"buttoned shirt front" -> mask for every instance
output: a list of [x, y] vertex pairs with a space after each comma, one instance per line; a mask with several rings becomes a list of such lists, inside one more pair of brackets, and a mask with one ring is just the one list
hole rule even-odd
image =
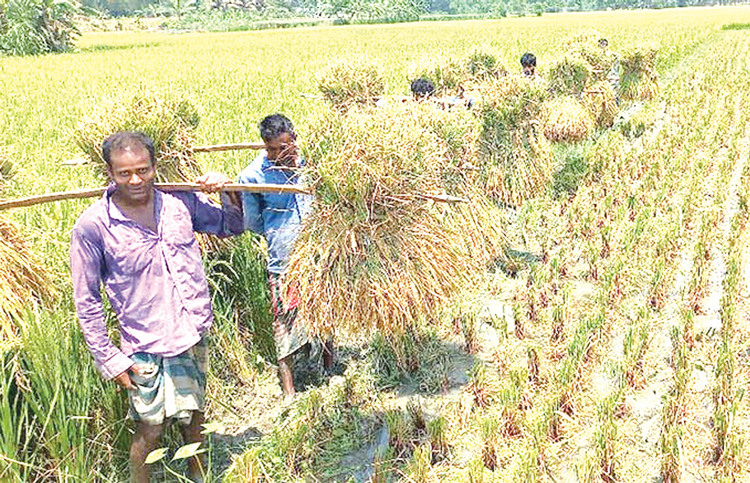
[[[240, 234], [243, 229], [242, 209], [224, 201], [222, 207], [213, 204], [205, 195], [187, 192], [165, 193], [155, 190], [154, 202], [157, 228], [156, 233], [126, 217], [111, 199], [115, 187], [111, 185], [106, 194], [82, 214], [72, 231], [70, 258], [75, 303], [81, 328], [96, 365], [106, 379], [114, 378], [132, 365], [130, 354], [144, 352], [169, 357], [180, 354], [197, 343], [213, 321], [209, 292], [198, 243], [194, 231], [226, 236]], [[102, 282], [110, 304], [119, 322], [121, 343], [119, 349], [113, 344], [107, 332], [100, 289]]]

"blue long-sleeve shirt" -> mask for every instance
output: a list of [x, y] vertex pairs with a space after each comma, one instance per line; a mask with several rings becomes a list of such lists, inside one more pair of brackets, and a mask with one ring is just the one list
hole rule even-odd
[[[301, 229], [303, 219], [310, 209], [312, 196], [303, 194], [287, 193], [242, 193], [245, 229], [262, 235], [267, 239], [269, 255], [268, 271], [275, 274], [283, 274], [287, 264], [292, 247]], [[250, 165], [241, 172], [237, 182], [244, 184], [256, 183], [283, 184], [295, 185], [303, 183], [295, 170], [277, 166], [273, 161], [268, 160], [267, 154], [264, 149]]]

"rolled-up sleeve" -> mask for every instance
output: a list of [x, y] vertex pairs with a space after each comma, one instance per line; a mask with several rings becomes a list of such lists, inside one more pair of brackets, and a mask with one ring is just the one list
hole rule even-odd
[[132, 367], [133, 361], [119, 350], [112, 342], [108, 335], [104, 315], [100, 289], [102, 277], [103, 259], [103, 250], [101, 243], [97, 243], [95, 233], [87, 229], [85, 225], [77, 224], [73, 231], [71, 238], [70, 261], [75, 305], [80, 325], [87, 345], [94, 359], [96, 366], [105, 379], [112, 379]]

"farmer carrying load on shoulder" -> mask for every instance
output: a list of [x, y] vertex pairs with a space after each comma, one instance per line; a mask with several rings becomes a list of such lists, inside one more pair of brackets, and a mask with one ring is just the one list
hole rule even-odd
[[[245, 228], [266, 237], [269, 255], [268, 267], [272, 309], [274, 337], [279, 363], [279, 375], [284, 395], [295, 395], [292, 370], [294, 354], [310, 341], [305, 328], [296, 317], [297, 299], [283, 292], [283, 277], [293, 245], [300, 232], [303, 220], [311, 205], [311, 195], [288, 193], [242, 193]], [[280, 113], [266, 116], [259, 124], [260, 134], [265, 146], [253, 162], [240, 173], [238, 182], [244, 184], [302, 184], [298, 172], [304, 164], [298, 153], [294, 128], [292, 122]], [[333, 342], [329, 339], [323, 348], [323, 363], [326, 370], [331, 370], [333, 363]]]
[[[207, 335], [213, 319], [208, 287], [195, 231], [227, 236], [241, 233], [243, 229], [242, 205], [238, 195], [222, 195], [222, 207], [215, 205], [205, 195], [187, 192], [165, 193], [155, 189], [155, 148], [152, 140], [139, 132], [118, 132], [105, 139], [102, 148], [111, 182], [104, 195], [81, 215], [72, 231], [70, 257], [75, 304], [82, 331], [97, 368], [106, 379], [112, 379], [128, 390], [130, 406], [129, 417], [137, 424], [130, 450], [131, 475], [134, 482], [149, 482], [150, 470], [144, 462], [148, 454], [156, 448], [165, 425], [171, 420], [179, 421], [185, 443], [201, 442], [207, 366]], [[121, 343], [118, 349], [108, 336], [100, 290], [102, 284], [119, 323]], [[207, 191], [217, 190], [231, 180], [223, 175], [210, 172], [196, 180]], [[203, 482], [203, 466], [200, 458], [196, 456], [189, 459], [189, 476], [194, 481]]]

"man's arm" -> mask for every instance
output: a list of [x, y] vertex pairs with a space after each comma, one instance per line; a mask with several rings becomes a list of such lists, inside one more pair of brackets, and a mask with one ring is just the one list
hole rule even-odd
[[93, 357], [96, 366], [105, 379], [117, 379], [118, 383], [128, 387], [130, 383], [129, 378], [124, 377], [133, 364], [133, 360], [126, 356], [113, 344], [108, 335], [103, 310], [100, 289], [103, 265], [103, 250], [100, 243], [93, 241], [92, 233], [87, 231], [83, 225], [77, 224], [73, 231], [71, 238], [70, 263], [73, 283], [74, 299], [80, 325], [89, 350]]
[[[221, 193], [221, 208], [212, 202], [203, 194], [189, 194], [184, 200], [188, 206], [192, 216], [193, 227], [195, 231], [214, 234], [222, 237], [238, 235], [244, 231], [241, 199], [238, 193]], [[223, 186], [232, 180], [221, 173], [207, 173], [195, 180], [206, 192], [213, 192], [220, 191]]]

